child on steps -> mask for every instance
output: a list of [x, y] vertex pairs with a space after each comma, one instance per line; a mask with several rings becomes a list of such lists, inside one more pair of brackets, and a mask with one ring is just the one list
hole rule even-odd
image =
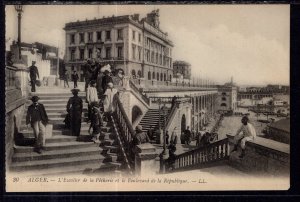
[[[94, 142], [95, 143], [100, 143], [99, 137], [101, 133], [101, 126], [103, 126], [103, 122], [102, 115], [100, 111], [100, 108], [98, 103], [93, 103], [91, 106], [92, 110], [91, 117], [91, 123], [89, 129], [89, 134], [94, 136], [93, 137], [92, 139]], [[93, 133], [91, 133], [91, 129], [93, 128]]]

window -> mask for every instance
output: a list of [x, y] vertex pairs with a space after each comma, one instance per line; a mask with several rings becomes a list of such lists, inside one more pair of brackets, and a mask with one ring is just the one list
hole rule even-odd
[[132, 39], [135, 40], [135, 31], [132, 31]]
[[147, 62], [150, 62], [150, 51], [148, 49], [146, 52], [146, 58]]
[[111, 40], [111, 32], [110, 31], [106, 31], [106, 40]]
[[84, 58], [84, 49], [80, 49], [80, 59], [83, 60]]
[[88, 41], [93, 41], [93, 34], [94, 33], [90, 32], [88, 34]]
[[75, 43], [75, 34], [71, 34], [70, 37], [70, 43], [73, 44]]
[[222, 101], [226, 101], [226, 97], [222, 97]]
[[84, 33], [81, 33], [79, 34], [80, 38], [80, 43], [84, 43]]
[[151, 72], [149, 70], [148, 75], [148, 80], [151, 80]]
[[123, 30], [122, 29], [118, 29], [117, 32], [117, 39], [119, 40], [123, 40]]
[[107, 60], [109, 58], [111, 58], [111, 49], [112, 48], [108, 47], [106, 49], [106, 56]]
[[156, 59], [155, 63], [158, 64], [158, 53], [156, 53]]
[[138, 41], [141, 42], [141, 35], [140, 32], [138, 36], [140, 37], [138, 37]]
[[161, 73], [160, 76], [160, 80], [163, 81], [163, 73]]
[[133, 69], [131, 73], [133, 78], [136, 78], [136, 73], [134, 69]]
[[226, 96], [226, 92], [224, 92], [223, 91], [222, 96]]
[[93, 49], [89, 49], [88, 52], [88, 56], [89, 58], [93, 58]]
[[166, 75], [164, 72], [164, 81], [166, 81], [167, 80]]
[[142, 73], [139, 69], [138, 74], [139, 78], [142, 78]]
[[96, 51], [98, 59], [99, 58], [101, 58], [101, 48], [97, 48]]
[[70, 56], [71, 60], [75, 60], [75, 50], [73, 48], [71, 51], [71, 55]]
[[154, 52], [152, 50], [151, 55], [151, 61], [153, 64], [154, 60]]
[[132, 45], [132, 58], [135, 59], [136, 57], [136, 46], [134, 45]]
[[119, 58], [123, 58], [123, 48], [124, 47], [120, 46], [118, 47], [117, 48], [117, 55], [118, 53], [117, 57]]
[[157, 73], [157, 79], [159, 82], [159, 73]]
[[97, 41], [101, 41], [102, 36], [102, 32], [100, 31], [98, 31], [97, 34]]
[[153, 72], [152, 75], [152, 79], [155, 79], [155, 72]]
[[142, 60], [141, 55], [141, 48], [139, 46], [138, 51], [138, 58], [140, 62]]
[[227, 107], [226, 103], [222, 103], [221, 106], [222, 107]]
[[172, 75], [169, 75], [169, 78], [171, 82], [172, 80]]

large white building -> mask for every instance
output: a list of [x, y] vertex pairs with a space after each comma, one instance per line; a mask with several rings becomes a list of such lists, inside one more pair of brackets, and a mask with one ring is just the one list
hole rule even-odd
[[82, 78], [84, 72], [83, 65], [88, 58], [96, 58], [100, 59], [101, 63], [105, 64], [109, 63], [113, 68], [122, 68], [128, 76], [129, 74], [134, 78], [144, 78], [147, 80], [155, 80], [164, 81], [171, 80], [173, 76], [172, 57], [172, 52], [173, 44], [169, 39], [167, 34], [160, 30], [159, 25], [159, 10], [154, 10], [141, 20], [139, 18], [139, 14], [120, 16], [115, 16], [104, 18], [91, 20], [72, 22], [66, 24], [64, 29], [66, 32], [66, 63], [67, 69], [76, 68]]

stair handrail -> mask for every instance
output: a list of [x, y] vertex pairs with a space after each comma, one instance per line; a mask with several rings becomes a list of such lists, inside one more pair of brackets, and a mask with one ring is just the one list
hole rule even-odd
[[118, 129], [114, 120], [113, 117], [111, 117], [113, 125], [113, 127], [114, 129], [119, 143], [123, 157], [125, 158], [125, 162], [128, 169], [131, 175], [132, 173], [133, 175], [133, 169], [130, 162], [125, 150], [125, 147], [121, 138], [121, 136], [118, 131]]
[[165, 169], [166, 167], [165, 172], [172, 172], [180, 170], [186, 170], [194, 168], [198, 168], [207, 164], [224, 160], [229, 160], [230, 150], [228, 137], [224, 139], [220, 140], [203, 147], [200, 147], [196, 149], [188, 151], [184, 153], [177, 155], [173, 160], [173, 167], [172, 169], [168, 169], [171, 159], [167, 159], [162, 162], [164, 165]]
[[114, 121], [115, 119], [119, 127], [116, 126], [116, 131], [121, 131], [116, 134], [119, 135], [119, 140], [122, 152], [126, 160], [127, 165], [130, 170], [134, 170], [134, 155], [135, 155], [132, 149], [132, 140], [135, 134], [135, 132], [122, 104], [118, 95], [116, 95], [115, 98], [115, 111], [113, 115]]
[[171, 109], [171, 110], [168, 115], [166, 122], [166, 129], [167, 131], [170, 126], [174, 117], [176, 114], [178, 107], [179, 109], [179, 104], [177, 101], [175, 104]]
[[140, 95], [140, 96], [143, 100], [145, 102], [149, 105], [150, 105], [150, 99], [141, 93], [140, 91], [134, 83], [130, 80], [129, 81], [129, 85], [131, 89], [135, 92]]

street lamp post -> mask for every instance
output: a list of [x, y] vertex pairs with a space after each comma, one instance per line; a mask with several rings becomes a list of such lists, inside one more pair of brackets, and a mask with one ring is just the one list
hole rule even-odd
[[23, 6], [21, 5], [15, 5], [15, 9], [18, 13], [18, 45], [19, 51], [18, 49], [19, 53], [19, 59], [21, 59], [21, 19], [23, 10]]
[[159, 112], [159, 121], [158, 125], [159, 127], [159, 131], [161, 129], [160, 118], [161, 120], [160, 107], [161, 103], [161, 99], [159, 97], [158, 102], [159, 108], [158, 106]]
[[166, 149], [166, 114], [167, 116], [165, 109], [165, 105], [164, 103], [163, 110], [164, 119], [163, 130], [163, 150], [162, 154], [165, 155], [167, 154]]
[[[163, 110], [164, 120], [163, 137], [163, 151], [161, 152], [159, 156], [160, 158], [160, 171], [161, 173], [165, 173], [166, 169], [166, 159], [168, 159], [167, 151], [166, 146], [166, 114], [165, 110], [164, 110]], [[160, 98], [159, 101], [159, 105], [160, 107], [161, 102]], [[163, 109], [166, 109], [165, 108], [165, 104], [164, 105]]]

